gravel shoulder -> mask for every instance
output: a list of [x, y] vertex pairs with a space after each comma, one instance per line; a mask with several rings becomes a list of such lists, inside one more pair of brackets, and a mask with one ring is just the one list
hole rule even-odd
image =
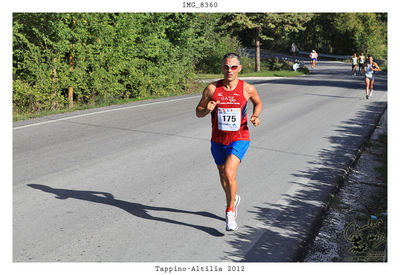
[[355, 165], [351, 168], [347, 177], [337, 194], [331, 196], [329, 207], [313, 242], [308, 249], [304, 261], [309, 262], [387, 262], [387, 191], [386, 166], [387, 160], [386, 156], [387, 110], [383, 115], [376, 129], [365, 146]]

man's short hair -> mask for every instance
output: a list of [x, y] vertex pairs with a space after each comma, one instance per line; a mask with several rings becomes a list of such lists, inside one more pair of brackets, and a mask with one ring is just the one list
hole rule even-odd
[[241, 62], [241, 59], [239, 55], [235, 53], [228, 53], [224, 55], [223, 60], [224, 61], [228, 58], [236, 58], [238, 61], [240, 66]]

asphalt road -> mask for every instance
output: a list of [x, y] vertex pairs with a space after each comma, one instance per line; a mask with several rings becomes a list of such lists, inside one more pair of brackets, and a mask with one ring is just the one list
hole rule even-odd
[[279, 262], [296, 261], [329, 193], [334, 187], [363, 141], [371, 132], [387, 105], [387, 74], [379, 73], [376, 77], [375, 92], [371, 99], [365, 100], [363, 76], [351, 77], [349, 65], [333, 62], [321, 62], [310, 75], [298, 77], [267, 80], [247, 80], [255, 85], [264, 103], [260, 126], [256, 128], [250, 125], [252, 143], [238, 171], [238, 191], [242, 199], [239, 209], [239, 231], [226, 232], [224, 219], [225, 199], [210, 151], [210, 117], [197, 119], [194, 112], [201, 95], [194, 95], [154, 100], [17, 122], [13, 125], [13, 261], [18, 262], [121, 262], [209, 262], [240, 261]]

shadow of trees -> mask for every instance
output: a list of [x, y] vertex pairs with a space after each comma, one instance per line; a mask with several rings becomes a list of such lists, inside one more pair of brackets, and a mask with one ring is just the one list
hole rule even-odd
[[[249, 226], [242, 227], [235, 240], [229, 242], [235, 248], [234, 252], [226, 252], [233, 257], [237, 257], [246, 262], [290, 262], [301, 261], [306, 248], [320, 224], [330, 194], [338, 189], [346, 175], [348, 167], [354, 163], [359, 150], [375, 129], [376, 124], [386, 108], [387, 102], [371, 102], [365, 108], [357, 113], [356, 117], [343, 122], [335, 130], [337, 135], [326, 137], [333, 146], [329, 149], [322, 149], [315, 160], [308, 162], [307, 169], [292, 172], [295, 179], [292, 183], [293, 187], [284, 194], [277, 203], [266, 203], [261, 206], [256, 206], [249, 212], [255, 214], [259, 224], [253, 227]], [[261, 236], [257, 242], [249, 248], [248, 240], [257, 235]]]

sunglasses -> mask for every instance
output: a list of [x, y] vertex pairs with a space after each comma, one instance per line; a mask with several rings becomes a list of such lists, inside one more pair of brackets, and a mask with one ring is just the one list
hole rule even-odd
[[238, 69], [239, 67], [239, 65], [229, 65], [225, 64], [223, 65], [224, 69], [228, 70], [231, 69], [233, 71]]

